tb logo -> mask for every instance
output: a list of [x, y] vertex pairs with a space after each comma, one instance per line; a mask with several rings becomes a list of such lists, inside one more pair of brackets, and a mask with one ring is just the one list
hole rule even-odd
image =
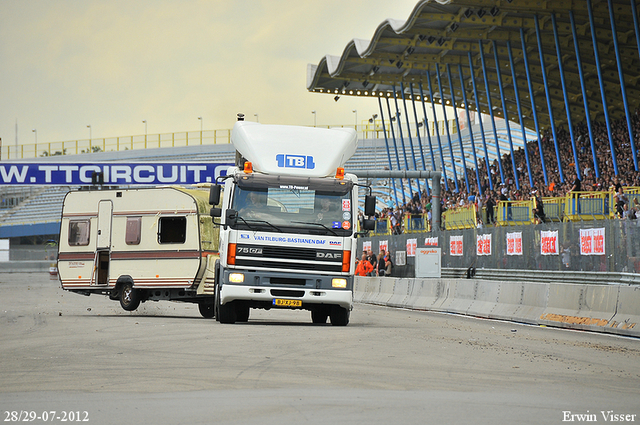
[[313, 169], [315, 168], [315, 164], [312, 156], [297, 155], [283, 154], [276, 155], [276, 160], [278, 164], [278, 167], [285, 168], [292, 168]]

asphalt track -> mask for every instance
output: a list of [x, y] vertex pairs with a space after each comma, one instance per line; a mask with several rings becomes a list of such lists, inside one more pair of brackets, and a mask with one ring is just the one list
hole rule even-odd
[[247, 324], [225, 325], [201, 318], [195, 305], [150, 301], [131, 314], [120, 309], [119, 304], [101, 296], [86, 297], [60, 290], [58, 281], [45, 274], [0, 274], [0, 421], [11, 422], [11, 412], [34, 412], [39, 418], [30, 423], [43, 423], [42, 412], [57, 411], [51, 423], [63, 423], [63, 412], [76, 412], [90, 424], [282, 424], [293, 423], [434, 424], [560, 424], [584, 416], [605, 422], [601, 411], [612, 411], [640, 423], [640, 339], [539, 327], [435, 313], [411, 311], [357, 304], [348, 327], [312, 325], [308, 311], [253, 311]]

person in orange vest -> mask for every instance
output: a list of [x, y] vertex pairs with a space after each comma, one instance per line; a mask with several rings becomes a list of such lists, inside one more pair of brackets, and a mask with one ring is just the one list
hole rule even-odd
[[373, 267], [369, 261], [368, 262], [367, 257], [365, 253], [362, 254], [362, 258], [358, 263], [356, 267], [355, 274], [355, 275], [360, 276], [367, 276], [373, 271]]
[[548, 187], [549, 192], [553, 195], [553, 194], [555, 187], [555, 178], [554, 180], [552, 177], [551, 182]]

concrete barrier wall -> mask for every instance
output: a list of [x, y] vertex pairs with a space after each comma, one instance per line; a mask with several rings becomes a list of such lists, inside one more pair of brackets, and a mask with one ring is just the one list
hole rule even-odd
[[20, 273], [43, 272], [49, 272], [50, 265], [55, 265], [55, 261], [43, 260], [45, 261], [16, 261], [0, 262], [0, 273]]
[[613, 317], [609, 325], [610, 331], [616, 333], [631, 335], [640, 335], [640, 310], [638, 300], [640, 297], [640, 285], [634, 285], [632, 286], [620, 286], [618, 294], [616, 313]]
[[455, 313], [478, 317], [506, 320], [532, 324], [601, 332], [640, 337], [640, 285], [611, 285], [532, 283], [467, 279], [376, 278], [356, 277], [354, 288], [354, 299], [359, 302], [420, 310]]

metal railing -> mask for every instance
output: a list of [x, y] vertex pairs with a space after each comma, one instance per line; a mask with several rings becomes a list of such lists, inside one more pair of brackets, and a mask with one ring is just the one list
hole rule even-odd
[[[80, 139], [76, 140], [30, 144], [6, 145], [0, 147], [0, 160], [19, 159], [80, 154], [89, 153], [154, 148], [194, 146], [195, 145], [230, 144], [231, 129], [223, 129], [221, 130], [210, 130], [127, 136], [103, 138]], [[365, 120], [359, 125], [318, 125], [317, 128], [354, 128], [361, 139], [380, 139], [385, 137], [381, 119], [370, 122]], [[391, 124], [397, 127], [398, 123], [385, 122], [387, 137], [392, 138]], [[458, 132], [453, 119], [448, 121], [448, 126], [453, 134]], [[438, 121], [438, 127], [442, 132], [446, 131], [444, 121]], [[434, 136], [435, 128], [432, 124], [430, 131]]]
[[614, 211], [613, 192], [572, 192], [567, 194], [565, 201], [564, 215], [566, 220], [573, 221], [582, 221], [599, 220], [607, 218], [612, 218]]
[[513, 201], [499, 201], [496, 208], [497, 212], [497, 221], [498, 225], [503, 226], [521, 225], [530, 224], [533, 222], [533, 210], [535, 206], [534, 198], [529, 200]]
[[564, 214], [565, 198], [561, 197], [544, 197], [543, 200], [544, 210], [547, 221], [556, 222], [561, 222], [564, 218]]
[[209, 130], [203, 131], [169, 133], [141, 135], [95, 139], [82, 139], [69, 141], [29, 144], [15, 146], [7, 145], [3, 146], [0, 159], [22, 159], [40, 157], [49, 157], [90, 153], [154, 148], [177, 147], [218, 144], [229, 144], [231, 130]]
[[431, 223], [428, 219], [427, 214], [423, 214], [415, 215], [405, 215], [402, 220], [403, 226], [403, 233], [422, 233], [431, 231]]
[[[572, 192], [562, 197], [549, 197], [543, 198], [545, 217], [545, 222], [576, 222], [600, 220], [617, 218], [614, 192]], [[514, 226], [538, 224], [534, 215], [535, 203], [535, 197], [528, 200], [508, 201], [500, 201], [493, 210], [497, 226]], [[468, 205], [447, 210], [442, 213], [442, 227], [446, 230], [474, 229], [479, 227], [480, 223], [477, 219], [482, 218], [482, 223], [486, 223], [486, 206], [479, 212], [474, 205]], [[405, 215], [402, 220], [401, 233], [423, 233], [432, 231], [431, 224], [426, 214], [422, 214], [418, 217]], [[371, 236], [392, 235], [393, 230], [388, 218], [377, 219], [376, 229]], [[632, 208], [635, 199], [640, 206], [640, 187], [627, 187], [623, 190]]]
[[465, 206], [463, 207], [457, 207], [443, 212], [442, 217], [442, 221], [444, 228], [448, 230], [472, 228], [476, 228], [478, 224], [477, 219], [477, 215], [475, 206]]

